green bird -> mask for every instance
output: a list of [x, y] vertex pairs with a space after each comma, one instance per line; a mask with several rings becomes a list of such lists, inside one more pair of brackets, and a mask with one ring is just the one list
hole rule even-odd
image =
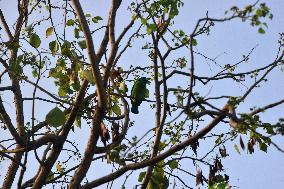
[[142, 102], [145, 98], [146, 93], [147, 89], [146, 88], [146, 84], [148, 83], [148, 79], [146, 77], [142, 77], [135, 80], [135, 81], [131, 91], [131, 105], [132, 103], [131, 111], [132, 113], [137, 114], [139, 113], [138, 108], [138, 107]]

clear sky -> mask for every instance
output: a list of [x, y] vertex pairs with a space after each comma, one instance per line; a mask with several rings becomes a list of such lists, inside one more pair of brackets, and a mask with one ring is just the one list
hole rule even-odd
[[[284, 32], [284, 15], [283, 10], [284, 4], [284, 0], [270, 0], [266, 2], [274, 15], [274, 19], [268, 22], [268, 28], [265, 35], [261, 35], [257, 33], [257, 28], [253, 28], [247, 23], [243, 23], [240, 21], [234, 21], [223, 24], [216, 24], [209, 36], [204, 36], [197, 38], [198, 44], [197, 50], [213, 58], [221, 55], [217, 60], [222, 65], [236, 62], [241, 59], [243, 54], [247, 54], [252, 48], [258, 45], [251, 57], [251, 63], [241, 69], [247, 69], [269, 64], [274, 60], [277, 50], [277, 42], [280, 32]], [[248, 155], [245, 151], [240, 155], [233, 150], [233, 142], [228, 148], [230, 155], [223, 163], [230, 178], [231, 184], [242, 189], [251, 188], [258, 189], [273, 188], [277, 189], [283, 188], [284, 182], [284, 155], [273, 148], [269, 148], [268, 153], [261, 152], [258, 150], [252, 155]], [[220, 17], [224, 16], [224, 12], [234, 5], [242, 7], [249, 3], [255, 1], [235, 0], [228, 1], [224, 0], [184, 0], [185, 4], [175, 22], [175, 27], [184, 29], [187, 33], [191, 32], [194, 24], [198, 18], [205, 16], [207, 10], [210, 17]], [[261, 106], [283, 99], [284, 79], [284, 73], [278, 70], [269, 75], [270, 82], [265, 83], [248, 98], [249, 103], [244, 104], [238, 109], [238, 113], [246, 111], [253, 106]], [[143, 132], [153, 127], [154, 113], [149, 115], [149, 110], [142, 107], [140, 115], [131, 117], [136, 120], [136, 126], [129, 131], [142, 137]], [[210, 95], [219, 94], [225, 90], [227, 95], [241, 94], [247, 89], [241, 85], [237, 88], [232, 88], [230, 83], [225, 83], [214, 85], [214, 83], [205, 88], [199, 87], [201, 96], [207, 94], [210, 90], [210, 86], [215, 85]], [[109, 3], [104, 0], [81, 0], [85, 12], [91, 12], [102, 17], [106, 16], [108, 11]], [[119, 62], [120, 66], [126, 67], [132, 64], [143, 64], [143, 59], [145, 59], [145, 52], [137, 52], [137, 48], [132, 48]], [[0, 0], [0, 7], [5, 15], [9, 23], [16, 19], [15, 10], [16, 12], [15, 0]], [[125, 11], [127, 5], [132, 1], [124, 0], [120, 9], [122, 12], [118, 13], [117, 24], [117, 30], [121, 31], [130, 19], [130, 15]], [[282, 105], [272, 110], [267, 112], [261, 116], [264, 120], [269, 121], [276, 122], [278, 117], [283, 116], [284, 106]], [[213, 74], [210, 70], [206, 61], [201, 57], [197, 57], [198, 65], [195, 72], [205, 76]], [[85, 139], [89, 136], [86, 128], [76, 132], [71, 137], [77, 141], [79, 149], [84, 149]], [[88, 175], [102, 176], [103, 173], [107, 174], [109, 170], [93, 165], [92, 167], [94, 171], [90, 171]], [[43, 106], [38, 116], [42, 121], [48, 111], [54, 107]], [[284, 139], [279, 137], [272, 139], [284, 149]], [[0, 164], [0, 169], [4, 171], [9, 161]], [[187, 51], [182, 51], [176, 56], [189, 56]], [[50, 84], [42, 82], [41, 85], [45, 87], [51, 87]], [[127, 183], [133, 182], [130, 186], [137, 184], [135, 178]], [[27, 179], [33, 175], [32, 171], [24, 177]], [[25, 88], [24, 94], [29, 94], [30, 88]], [[0, 134], [0, 140], [4, 139], [6, 134]], [[182, 81], [177, 80], [170, 84], [174, 85]], [[0, 175], [0, 181], [3, 181], [3, 172]], [[99, 40], [94, 39], [94, 43], [98, 45]], [[12, 99], [8, 96], [5, 96], [8, 101]], [[217, 132], [224, 128], [217, 128]], [[196, 169], [192, 166], [192, 173]], [[42, 106], [39, 102], [37, 106]]]

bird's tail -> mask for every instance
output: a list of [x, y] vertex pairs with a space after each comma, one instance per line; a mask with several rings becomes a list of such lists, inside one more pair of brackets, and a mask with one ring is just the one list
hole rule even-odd
[[133, 104], [131, 108], [131, 112], [135, 114], [138, 114], [139, 113], [138, 108], [138, 106], [134, 104]]

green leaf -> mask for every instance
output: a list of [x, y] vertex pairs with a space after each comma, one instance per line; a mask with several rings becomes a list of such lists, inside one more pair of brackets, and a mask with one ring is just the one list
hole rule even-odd
[[155, 24], [150, 24], [148, 25], [147, 26], [146, 31], [148, 35], [152, 33], [152, 32], [157, 30], [157, 28]]
[[146, 28], [146, 32], [149, 36], [152, 32], [152, 31], [150, 27], [148, 27]]
[[162, 172], [160, 172], [154, 171], [152, 174], [151, 180], [156, 184], [158, 185], [163, 182], [163, 180], [164, 176]]
[[59, 48], [59, 46], [57, 42], [58, 41], [51, 41], [49, 44], [49, 48], [50, 50], [53, 54], [57, 52]]
[[16, 63], [19, 64], [23, 61], [24, 57], [24, 54], [20, 55], [17, 57]]
[[149, 90], [147, 88], [146, 90], [144, 98], [146, 98], [144, 99], [149, 98]]
[[267, 29], [268, 27], [267, 23], [263, 22], [265, 23], [262, 23]]
[[215, 144], [219, 144], [221, 142], [222, 136], [221, 135], [219, 136], [218, 137], [215, 141]]
[[58, 95], [62, 97], [66, 97], [68, 95], [66, 94], [71, 94], [72, 92], [72, 90], [70, 88], [69, 83], [64, 83], [62, 84], [61, 84], [58, 91]]
[[159, 185], [155, 183], [151, 178], [147, 186], [147, 189], [158, 189], [159, 187]]
[[36, 69], [33, 69], [32, 72], [33, 77], [36, 78], [38, 75], [38, 73]]
[[257, 9], [256, 11], [256, 15], [259, 17], [263, 16], [263, 12], [264, 13], [261, 9]]
[[77, 80], [71, 85], [75, 91], [79, 91], [81, 86], [80, 83], [80, 82], [81, 81]]
[[73, 26], [75, 22], [73, 19], [69, 19], [66, 23], [67, 26]]
[[94, 23], [98, 23], [99, 20], [103, 20], [100, 16], [96, 16], [92, 18], [92, 20]]
[[83, 78], [87, 79], [92, 85], [95, 85], [95, 82], [92, 71], [90, 70], [85, 70], [80, 73], [80, 77]]
[[160, 142], [158, 148], [159, 151], [162, 151], [166, 146], [166, 142], [164, 141], [165, 142]]
[[219, 183], [217, 186], [217, 189], [227, 189], [225, 188], [229, 185], [225, 182], [221, 182], [223, 183]]
[[256, 20], [255, 23], [256, 26], [258, 26], [262, 23], [258, 20]]
[[81, 49], [86, 49], [87, 47], [86, 40], [81, 40], [83, 41], [79, 41], [78, 44], [79, 45]]
[[191, 40], [192, 46], [197, 46], [197, 44], [198, 44], [196, 39], [192, 38], [192, 42]]
[[19, 75], [23, 73], [23, 70], [20, 64], [22, 62], [20, 61], [16, 61], [12, 62], [9, 66], [11, 71], [15, 72], [15, 74], [19, 74]]
[[[126, 82], [121, 82], [120, 85], [120, 90], [124, 93], [128, 92], [128, 89], [126, 84], [124, 83]], [[145, 94], [145, 96], [146, 96], [146, 95]]]
[[78, 39], [79, 37], [79, 29], [78, 28], [74, 28], [74, 37]]
[[136, 15], [132, 15], [131, 19], [132, 17], [132, 20], [136, 20], [137, 18], [137, 16]]
[[259, 147], [261, 148], [259, 149], [265, 152], [267, 152], [267, 145], [265, 143], [261, 143]]
[[114, 103], [113, 107], [112, 105], [112, 110], [115, 114], [119, 116], [120, 114], [121, 116], [121, 110], [118, 104], [116, 103]]
[[[164, 165], [165, 163], [163, 159], [162, 161], [160, 161], [158, 162], [156, 167], [154, 167], [154, 172], [159, 172], [159, 175], [160, 173], [163, 177], [164, 175]], [[166, 141], [163, 142], [166, 143]]]
[[45, 6], [45, 7], [48, 12], [50, 10], [50, 6], [48, 5]]
[[185, 38], [182, 38], [182, 44], [184, 44], [184, 45], [189, 43], [189, 41], [187, 37], [183, 37]]
[[41, 41], [38, 35], [34, 33], [32, 35], [31, 33], [30, 40], [31, 41], [29, 41], [32, 47], [33, 46], [34, 48], [38, 48], [40, 46], [41, 42]]
[[76, 116], [75, 123], [75, 125], [79, 128], [81, 128], [81, 117], [80, 116]]
[[238, 144], [234, 144], [234, 149], [238, 152], [236, 153], [240, 154], [240, 151], [237, 145]]
[[263, 34], [265, 34], [265, 30], [261, 27], [258, 29], [258, 33]]
[[46, 120], [47, 124], [53, 127], [58, 127], [64, 124], [65, 122], [65, 115], [63, 111], [62, 111], [57, 107], [53, 108], [46, 116]]
[[163, 185], [161, 189], [167, 189], [169, 186], [169, 181], [167, 177], [164, 177]]
[[46, 182], [47, 182], [53, 179], [54, 178], [54, 174], [51, 170], [48, 174], [47, 179], [46, 177]]
[[147, 20], [145, 18], [141, 18], [141, 22], [144, 26], [145, 25], [147, 24]]
[[265, 128], [268, 134], [275, 134], [275, 133], [272, 126], [269, 126], [265, 127]]
[[64, 55], [68, 56], [70, 53], [71, 43], [69, 41], [65, 40], [64, 41], [61, 48], [61, 53]]
[[146, 172], [141, 172], [138, 177], [138, 181], [141, 182], [142, 182], [146, 174]]
[[46, 34], [46, 38], [47, 38], [52, 35], [52, 34], [54, 30], [54, 28], [53, 27], [49, 27], [48, 29], [47, 27]]
[[178, 162], [175, 160], [173, 160], [169, 162], [169, 167], [172, 169], [178, 168]]
[[177, 103], [179, 106], [183, 106], [183, 96], [179, 95], [175, 96], [177, 97]]

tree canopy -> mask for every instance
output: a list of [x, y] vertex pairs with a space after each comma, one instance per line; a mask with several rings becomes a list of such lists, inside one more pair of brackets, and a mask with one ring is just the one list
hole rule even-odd
[[[227, 23], [237, 23], [246, 26], [241, 32], [254, 32], [256, 36], [266, 35], [269, 30], [269, 22], [275, 17], [268, 3], [259, 0], [246, 5], [229, 7], [216, 17], [208, 11], [193, 22], [180, 17], [192, 14], [184, 9], [193, 2], [178, 0], [149, 0], [127, 1], [117, 0], [88, 2], [76, 0], [17, 0], [10, 3], [11, 10], [0, 7], [0, 148], [1, 171], [1, 189], [20, 188], [31, 188], [36, 189], [48, 187], [77, 189], [82, 188], [128, 188], [155, 189], [178, 188], [202, 188], [219, 189], [232, 188], [231, 175], [226, 172], [226, 167], [223, 163], [228, 157], [233, 158], [237, 155], [247, 153], [253, 155], [257, 150], [269, 154], [269, 148], [284, 153], [284, 150], [274, 140], [284, 135], [284, 118], [277, 115], [277, 120], [269, 119], [265, 113], [283, 108], [284, 99], [271, 97], [263, 99], [259, 104], [250, 96], [263, 98], [262, 88], [266, 85], [271, 85], [276, 92], [278, 86], [270, 76], [284, 69], [284, 33], [280, 33], [278, 41], [273, 42], [273, 59], [261, 58], [256, 60], [253, 56], [264, 57], [264, 54], [257, 54], [258, 43], [242, 50], [243, 54], [226, 54], [227, 49], [222, 49], [222, 42], [218, 42], [218, 50], [213, 54], [207, 54], [205, 43], [213, 34], [220, 27], [226, 28]], [[222, 36], [222, 40], [239, 40], [235, 32], [230, 34], [228, 29], [227, 36]], [[92, 11], [90, 5], [101, 8], [100, 12]], [[283, 82], [283, 78], [277, 78], [279, 83]], [[231, 43], [232, 51], [235, 43]]]

